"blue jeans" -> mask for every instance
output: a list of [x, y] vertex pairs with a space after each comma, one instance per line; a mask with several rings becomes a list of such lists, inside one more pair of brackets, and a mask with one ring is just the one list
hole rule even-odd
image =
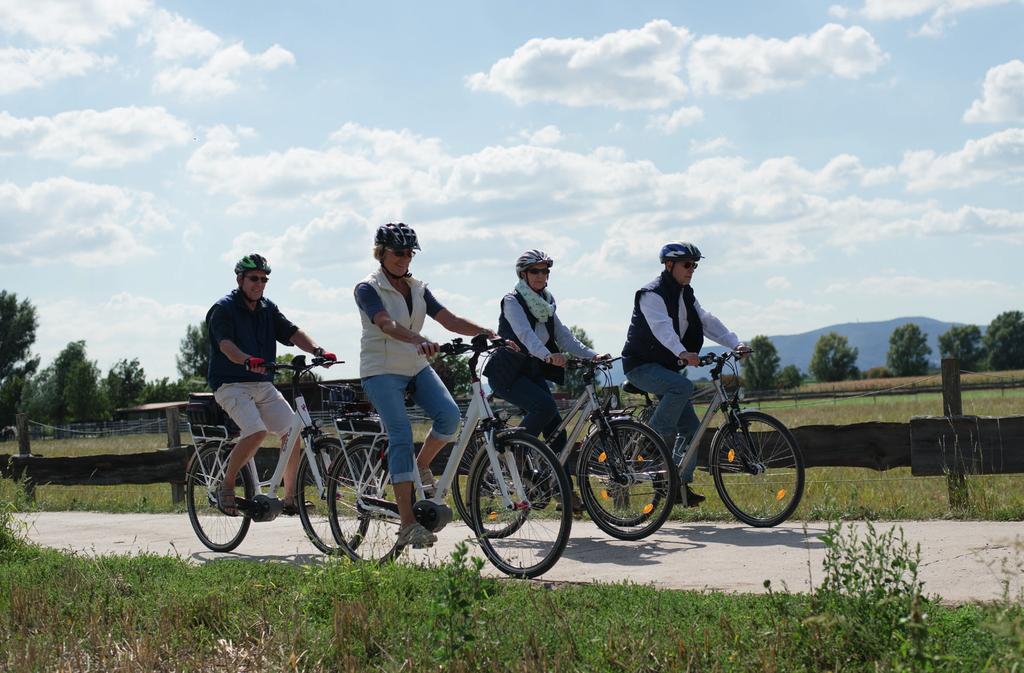
[[415, 381], [414, 400], [433, 421], [431, 433], [436, 439], [447, 440], [454, 439], [460, 418], [459, 409], [448, 391], [432, 368], [427, 365], [414, 376], [386, 374], [372, 376], [362, 379], [362, 385], [369, 399], [376, 409], [388, 435], [388, 466], [394, 483], [414, 481], [415, 467], [412, 427], [406, 409], [404, 398], [405, 391], [410, 381]]
[[[677, 372], [654, 363], [647, 363], [629, 371], [627, 378], [635, 386], [658, 397], [659, 403], [649, 422], [652, 428], [662, 436], [668, 446], [673, 448], [673, 460], [678, 465], [686, 452], [689, 442], [701, 424], [690, 400], [694, 387], [693, 383], [687, 378], [685, 372]], [[695, 460], [686, 472], [680, 475], [683, 483], [691, 483], [697, 462]]]
[[525, 413], [522, 420], [522, 426], [529, 434], [539, 437], [543, 434], [545, 440], [558, 452], [564, 444], [564, 437], [553, 438], [552, 434], [562, 421], [548, 383], [545, 379], [519, 376], [508, 386], [494, 386], [493, 390], [501, 398], [521, 408]]

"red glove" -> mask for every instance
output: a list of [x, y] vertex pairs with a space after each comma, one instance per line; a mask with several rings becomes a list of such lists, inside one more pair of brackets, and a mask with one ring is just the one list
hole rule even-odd
[[250, 357], [245, 360], [244, 364], [246, 371], [254, 371], [257, 367], [262, 367], [265, 362], [264, 358], [254, 357]]
[[330, 352], [326, 352], [322, 347], [317, 347], [313, 352], [314, 356], [319, 357], [332, 362], [337, 362], [337, 357], [334, 353]]

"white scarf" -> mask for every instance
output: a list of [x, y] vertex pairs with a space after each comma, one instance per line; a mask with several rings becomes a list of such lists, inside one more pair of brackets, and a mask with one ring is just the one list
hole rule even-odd
[[546, 288], [538, 292], [532, 289], [524, 278], [520, 280], [515, 289], [525, 299], [528, 309], [537, 321], [545, 323], [550, 319], [555, 310], [553, 298]]

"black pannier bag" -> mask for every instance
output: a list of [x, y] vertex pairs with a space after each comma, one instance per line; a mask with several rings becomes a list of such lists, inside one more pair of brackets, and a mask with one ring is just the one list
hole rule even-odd
[[215, 400], [213, 393], [190, 393], [186, 411], [190, 425], [213, 426], [222, 426], [227, 427], [230, 434], [234, 434], [238, 432], [237, 426]]

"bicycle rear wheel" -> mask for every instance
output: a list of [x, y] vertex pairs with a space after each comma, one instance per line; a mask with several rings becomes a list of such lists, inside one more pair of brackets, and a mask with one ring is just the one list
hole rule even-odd
[[611, 432], [605, 435], [595, 430], [583, 443], [577, 461], [577, 481], [584, 505], [596, 525], [611, 536], [625, 540], [639, 540], [658, 530], [671, 514], [673, 505], [672, 494], [678, 491], [678, 479], [670, 452], [658, 434], [646, 425], [629, 419], [611, 420]]
[[[217, 507], [217, 497], [228, 460], [229, 447], [223, 447], [218, 443], [205, 443], [198, 446], [186, 471], [186, 505], [190, 521], [197, 536], [204, 545], [213, 551], [226, 552], [234, 550], [244, 538], [251, 524], [251, 518], [243, 515], [232, 517], [226, 515]], [[255, 493], [255, 484], [248, 467], [242, 467], [235, 481], [235, 491], [241, 486], [244, 497], [251, 499]]]
[[718, 493], [728, 510], [740, 521], [756, 527], [771, 527], [783, 522], [795, 511], [801, 499], [804, 486], [804, 462], [796, 441], [782, 422], [764, 413], [753, 411], [739, 413], [740, 427], [722, 426], [713, 438], [709, 456], [710, 469]]
[[[467, 502], [474, 532], [478, 538], [484, 553], [493, 565], [508, 575], [523, 578], [537, 577], [551, 568], [561, 556], [568, 541], [572, 523], [571, 508], [556, 509], [557, 502], [571, 502], [571, 487], [569, 479], [556, 457], [546, 445], [538, 439], [522, 431], [507, 432], [496, 439], [497, 459], [501, 474], [495, 474], [488, 451], [480, 450], [471, 469], [468, 485]], [[503, 483], [514, 500], [518, 500], [513, 474], [516, 474], [527, 497], [510, 509], [505, 507], [498, 484]]]
[[[327, 503], [328, 470], [334, 460], [341, 452], [341, 443], [333, 437], [319, 437], [314, 442], [313, 451], [316, 468], [315, 474], [319, 474], [324, 490], [318, 488], [313, 469], [301, 443], [299, 449], [304, 451], [297, 474], [297, 487], [296, 500], [300, 520], [308, 537], [315, 547], [326, 554], [343, 553], [341, 544], [333, 535]], [[313, 506], [307, 508], [307, 502]]]
[[393, 501], [393, 490], [390, 486], [390, 476], [387, 470], [386, 447], [376, 447], [368, 438], [356, 440], [342, 447], [329, 472], [327, 490], [327, 505], [332, 533], [345, 552], [352, 560], [387, 561], [395, 558], [402, 548], [396, 545], [400, 522], [364, 505], [367, 498]]

